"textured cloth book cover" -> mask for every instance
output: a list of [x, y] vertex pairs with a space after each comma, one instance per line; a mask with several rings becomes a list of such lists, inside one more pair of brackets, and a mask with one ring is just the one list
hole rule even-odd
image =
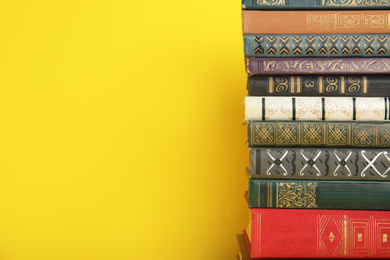
[[387, 34], [369, 35], [343, 34], [339, 35], [333, 34], [309, 35], [244, 35], [244, 48], [246, 57], [386, 57], [390, 56], [390, 38]]
[[294, 122], [288, 121], [274, 121], [270, 122], [264, 121], [248, 121], [247, 133], [248, 133], [248, 147], [273, 146], [277, 146], [281, 147], [285, 146], [304, 147], [357, 147], [374, 148], [379, 147], [390, 148], [390, 123], [384, 122], [359, 122], [355, 121], [345, 122], [337, 122], [325, 121], [321, 122], [305, 121], [298, 121]]
[[385, 97], [389, 95], [390, 77], [389, 75], [377, 75], [373, 76], [353, 75], [348, 76], [334, 75], [323, 76], [313, 75], [291, 76], [287, 75], [271, 76], [254, 75], [248, 77], [248, 82], [247, 87], [249, 96], [326, 96], [381, 97]]
[[313, 121], [321, 120], [336, 121], [350, 121], [354, 120], [363, 121], [380, 121], [389, 120], [390, 112], [390, 98], [385, 98], [363, 97], [359, 98], [345, 97], [327, 97], [323, 98], [319, 97], [251, 97], [247, 96], [245, 99], [245, 120], [280, 121], [298, 120]]
[[314, 9], [377, 9], [390, 9], [390, 0], [242, 0], [242, 8], [245, 9]]
[[251, 257], [254, 258], [385, 258], [390, 259], [390, 211], [371, 211], [327, 210], [264, 209], [250, 209], [250, 222], [247, 230], [244, 231]]
[[322, 75], [328, 75], [332, 74], [341, 75], [364, 74], [389, 74], [390, 70], [390, 58], [247, 58], [247, 69], [248, 75], [254, 75], [258, 74], [265, 75], [284, 75], [288, 74], [299, 75], [315, 74]]
[[266, 11], [242, 10], [243, 30], [243, 35], [252, 34], [283, 34], [381, 34], [390, 32], [390, 10], [360, 11], [292, 11], [288, 12], [284, 11]]
[[249, 189], [248, 206], [251, 208], [291, 208], [314, 209], [339, 209], [362, 210], [390, 210], [390, 182], [362, 181], [357, 181], [311, 180], [277, 180], [249, 179]]
[[390, 169], [390, 150], [382, 149], [355, 149], [339, 148], [335, 149], [327, 148], [249, 148], [249, 171], [248, 173], [250, 178], [272, 179], [319, 180], [349, 180], [351, 181], [358, 180], [390, 181], [389, 173]]

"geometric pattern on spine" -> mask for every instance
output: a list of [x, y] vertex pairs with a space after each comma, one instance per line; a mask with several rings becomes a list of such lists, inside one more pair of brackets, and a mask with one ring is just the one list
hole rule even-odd
[[277, 182], [277, 189], [276, 208], [319, 208], [316, 204], [316, 195], [315, 191], [318, 184], [315, 182]]
[[341, 258], [345, 257], [345, 252], [347, 252], [347, 240], [348, 242], [347, 233], [347, 215], [317, 215], [317, 252], [319, 256], [323, 258], [330, 257], [334, 257]]
[[330, 54], [337, 54], [339, 53], [337, 44], [338, 42], [338, 36], [331, 36], [330, 39]]
[[343, 56], [347, 57], [358, 56], [390, 56], [389, 36], [385, 34], [361, 35], [346, 34], [342, 35], [331, 35], [326, 35], [260, 35], [244, 36], [247, 37], [252, 37], [255, 44], [254, 53], [248, 53], [248, 55], [267, 56], [278, 56], [282, 57], [307, 56]]
[[323, 125], [320, 123], [302, 123], [302, 144], [314, 145], [319, 144], [323, 144], [324, 142], [324, 132]]
[[255, 40], [257, 43], [258, 44], [255, 49], [255, 54], [264, 54], [264, 52], [265, 54], [263, 45], [264, 41], [264, 36], [255, 36]]
[[276, 140], [278, 144], [287, 144], [291, 145], [300, 143], [299, 142], [299, 132], [298, 125], [293, 123], [287, 123], [283, 124], [278, 124], [277, 127], [277, 140]]
[[[351, 146], [362, 147], [373, 146], [390, 147], [390, 125], [380, 125], [359, 123], [323, 122], [262, 122], [253, 121], [250, 123], [251, 133], [249, 144], [257, 146], [292, 145], [298, 145], [313, 146], [317, 145], [338, 146]], [[352, 124], [352, 130], [350, 127]]]
[[354, 125], [353, 128], [352, 132], [353, 138], [353, 145], [358, 146], [372, 146], [374, 145], [376, 140], [374, 139], [376, 131], [376, 126], [371, 124], [363, 125], [364, 124], [360, 124], [358, 125]]
[[375, 42], [375, 37], [373, 36], [366, 36], [364, 37], [365, 43], [364, 55], [365, 54], [375, 54], [374, 45], [373, 45]]
[[283, 55], [287, 55], [291, 52], [289, 52], [289, 47], [290, 37], [286, 36], [281, 36], [279, 42], [281, 47], [280, 48], [280, 54]]
[[259, 178], [265, 178], [264, 173], [268, 176], [272, 175], [273, 178], [277, 176], [289, 179], [300, 176], [304, 178], [316, 179], [316, 177], [325, 177], [330, 175], [336, 177], [360, 179], [375, 177], [375, 180], [389, 180], [390, 164], [390, 153], [386, 150], [367, 151], [358, 149], [354, 150], [342, 149], [295, 149], [281, 148], [279, 149], [265, 149], [268, 156], [262, 156], [260, 161], [255, 163], [259, 163], [263, 169]]
[[327, 138], [328, 144], [333, 145], [348, 145], [349, 143], [349, 129], [348, 124], [342, 123], [335, 123], [333, 124], [328, 124], [327, 127]]
[[349, 44], [350, 40], [350, 36], [341, 36], [341, 44], [342, 42], [341, 50], [341, 54], [350, 54]]
[[275, 36], [271, 36], [267, 37], [267, 44], [266, 46], [268, 47], [267, 52], [268, 56], [269, 55], [275, 54], [274, 55], [278, 53], [277, 50], [276, 44], [277, 42], [277, 37]]
[[319, 36], [319, 54], [322, 54], [323, 55], [328, 53], [327, 44], [328, 37], [326, 36]]
[[303, 54], [303, 50], [302, 45], [301, 47], [303, 41], [303, 37], [301, 36], [293, 36], [293, 42], [295, 46], [294, 46], [293, 50], [293, 54], [295, 55], [299, 55]]
[[361, 43], [361, 36], [353, 36], [352, 39], [353, 46], [352, 47], [352, 54], [360, 54], [361, 52], [360, 41]]
[[387, 43], [388, 39], [388, 37], [386, 36], [379, 36], [377, 39], [377, 46], [378, 44], [377, 50], [377, 54], [387, 54], [388, 52], [388, 47], [389, 47]]
[[306, 36], [305, 39], [307, 48], [306, 50], [306, 54], [313, 55], [316, 53], [315, 47], [314, 46], [316, 38], [315, 36]]
[[275, 125], [271, 123], [267, 123], [269, 124], [256, 124], [255, 126], [254, 137], [254, 141], [255, 143], [268, 144], [274, 144], [275, 142]]
[[388, 126], [378, 126], [379, 134], [378, 139], [379, 145], [383, 146], [388, 145], [390, 145], [390, 127]]

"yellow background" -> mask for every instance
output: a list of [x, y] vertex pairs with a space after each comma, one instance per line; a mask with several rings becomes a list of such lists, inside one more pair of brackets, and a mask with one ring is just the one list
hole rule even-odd
[[248, 211], [242, 196], [247, 185], [244, 169], [247, 165], [246, 128], [241, 124], [244, 116], [243, 101], [246, 89], [241, 28], [240, 0], [217, 1], [173, 0], [157, 1], [135, 0], [88, 0], [4, 1], [0, 1], [0, 198], [0, 260], [106, 259], [111, 260], [132, 259], [235, 260], [238, 249], [234, 236], [247, 226]]

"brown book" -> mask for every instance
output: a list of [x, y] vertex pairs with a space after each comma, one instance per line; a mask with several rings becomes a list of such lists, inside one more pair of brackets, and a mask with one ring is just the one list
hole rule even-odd
[[380, 11], [381, 10], [365, 11], [252, 11], [242, 10], [243, 28], [243, 34], [321, 34], [367, 34], [390, 33], [390, 10]]

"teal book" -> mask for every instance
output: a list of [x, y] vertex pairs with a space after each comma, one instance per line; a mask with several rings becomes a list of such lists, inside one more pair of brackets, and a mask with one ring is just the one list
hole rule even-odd
[[276, 35], [272, 34], [254, 35], [244, 35], [244, 51], [246, 57], [390, 57], [390, 34], [306, 34]]
[[314, 9], [312, 10], [319, 9], [390, 9], [390, 0], [242, 0], [242, 8], [245, 9]]
[[362, 181], [335, 181], [283, 180], [275, 180], [249, 179], [249, 185], [248, 202], [249, 208], [290, 208], [313, 209], [337, 209], [360, 210], [390, 210], [390, 182]]

